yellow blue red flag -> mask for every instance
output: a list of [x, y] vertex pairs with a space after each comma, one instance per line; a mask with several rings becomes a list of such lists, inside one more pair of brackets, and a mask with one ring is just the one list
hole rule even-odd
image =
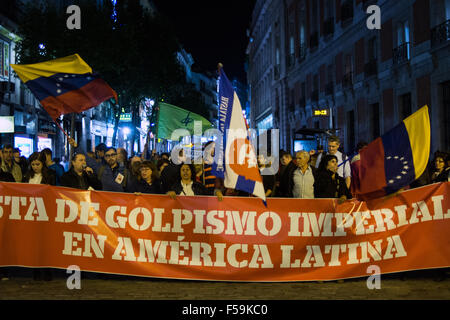
[[12, 64], [11, 66], [20, 78], [40, 102], [45, 109], [54, 120], [61, 115], [69, 113], [78, 113], [99, 105], [102, 102], [114, 97], [118, 104], [117, 94], [109, 85], [96, 74], [92, 73], [92, 68], [77, 54], [69, 56], [39, 63], [22, 65]]
[[355, 179], [353, 191], [357, 197], [363, 200], [367, 200], [393, 193], [408, 185], [421, 176], [427, 166], [429, 157], [431, 140], [428, 106], [424, 106], [385, 134], [372, 142], [360, 152], [360, 160], [356, 161], [352, 164], [353, 172], [352, 179]]

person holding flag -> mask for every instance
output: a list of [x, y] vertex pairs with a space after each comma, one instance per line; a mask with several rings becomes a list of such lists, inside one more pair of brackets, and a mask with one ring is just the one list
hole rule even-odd
[[373, 141], [366, 147], [360, 150], [359, 157], [352, 165], [356, 174], [353, 178], [356, 179], [352, 191], [358, 199], [366, 201], [395, 193], [408, 186], [422, 175], [427, 166], [429, 157], [431, 141], [430, 124], [428, 106], [424, 106], [382, 136]]
[[266, 205], [266, 198], [263, 183], [259, 169], [257, 160], [256, 153], [250, 140], [245, 120], [244, 119], [240, 102], [236, 93], [222, 68], [222, 64], [219, 64], [219, 129], [223, 136], [216, 143], [215, 161], [213, 165], [213, 174], [217, 177], [224, 179], [224, 188], [233, 189], [252, 194], [262, 199]]

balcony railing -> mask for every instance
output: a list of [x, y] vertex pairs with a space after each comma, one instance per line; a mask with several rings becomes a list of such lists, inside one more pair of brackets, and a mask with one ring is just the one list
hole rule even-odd
[[363, 11], [366, 12], [368, 7], [372, 5], [376, 5], [378, 4], [377, 2], [379, 1], [375, 0], [363, 0]]
[[305, 97], [303, 97], [299, 99], [299, 105], [300, 109], [304, 109], [306, 106], [306, 101]]
[[330, 35], [334, 33], [334, 17], [331, 17], [326, 20], [325, 21], [323, 26], [324, 28], [323, 32], [324, 36]]
[[293, 53], [291, 54], [289, 54], [287, 58], [287, 61], [288, 67], [293, 67], [295, 64], [295, 54]]
[[342, 83], [343, 87], [352, 87], [353, 85], [353, 72], [349, 72], [345, 74], [344, 75], [342, 79]]
[[314, 90], [313, 92], [312, 90], [311, 97], [311, 101], [317, 102], [318, 100], [319, 95], [319, 91], [318, 90]]
[[377, 59], [373, 59], [371, 60], [365, 64], [364, 72], [366, 77], [369, 77], [377, 74], [378, 72], [378, 70]]
[[326, 84], [325, 89], [325, 94], [328, 95], [333, 95], [334, 93], [334, 86], [333, 82], [330, 82]]
[[310, 48], [316, 48], [318, 45], [318, 32], [315, 32], [311, 34], [310, 39]]
[[299, 46], [299, 50], [298, 61], [300, 62], [304, 60], [306, 56], [306, 45], [304, 44], [300, 44]]
[[15, 91], [15, 84], [14, 82], [4, 81], [0, 81], [0, 91], [1, 93], [10, 92], [14, 93]]
[[410, 44], [411, 43], [408, 42], [404, 43], [393, 50], [393, 63], [397, 65], [400, 64], [404, 63], [410, 60]]
[[353, 0], [349, 0], [342, 4], [341, 9], [341, 18], [342, 22], [346, 22], [348, 20], [353, 19]]
[[434, 47], [450, 41], [450, 19], [445, 22], [435, 27], [431, 30], [431, 46]]
[[275, 80], [279, 79], [280, 75], [280, 65], [276, 65], [274, 68], [274, 79], [277, 79]]

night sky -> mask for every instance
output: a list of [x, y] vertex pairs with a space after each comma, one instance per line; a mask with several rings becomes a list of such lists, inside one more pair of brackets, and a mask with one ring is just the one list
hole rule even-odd
[[256, 0], [176, 0], [154, 0], [157, 9], [174, 23], [174, 27], [176, 34], [186, 51], [192, 55], [196, 65], [203, 70], [213, 71], [217, 69], [217, 64], [221, 62], [230, 81], [235, 78], [246, 83], [246, 76], [244, 67], [245, 57], [245, 52], [248, 42], [246, 31], [250, 26], [252, 13]]

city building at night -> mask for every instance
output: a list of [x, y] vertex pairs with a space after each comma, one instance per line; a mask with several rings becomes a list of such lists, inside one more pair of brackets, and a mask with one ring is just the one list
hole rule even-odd
[[196, 70], [195, 65], [194, 66], [195, 61], [191, 54], [185, 51], [185, 49], [181, 49], [177, 54], [177, 59], [179, 63], [182, 67], [186, 75], [186, 79], [187, 83], [191, 83], [195, 86], [195, 90], [199, 92], [201, 96], [203, 103], [207, 106], [209, 115], [209, 119], [217, 119], [217, 107], [218, 103], [217, 84], [217, 76], [212, 73], [208, 71], [204, 72], [200, 72], [200, 70]]
[[[11, 123], [11, 128], [1, 133], [1, 145], [10, 144], [20, 149], [22, 155], [28, 156], [35, 151], [40, 151], [46, 148], [53, 149], [53, 157], [60, 158], [68, 155], [68, 149], [67, 138], [56, 125], [31, 92], [20, 80], [12, 70], [10, 64], [16, 64], [16, 45], [20, 39], [17, 34], [18, 20], [22, 3], [16, 2], [16, 6], [4, 7], [0, 13], [0, 68], [1, 72], [0, 79], [0, 116], [2, 124]], [[100, 106], [76, 115], [74, 125], [74, 136], [85, 150], [92, 150], [98, 143], [112, 141], [113, 115], [110, 106], [103, 102]], [[61, 117], [61, 125], [67, 133], [71, 133], [71, 115]], [[119, 138], [124, 135], [119, 131]]]
[[[1, 127], [6, 123], [9, 127], [0, 133], [0, 145], [11, 144], [21, 150], [23, 155], [28, 156], [33, 152], [48, 148], [53, 149], [53, 156], [57, 158], [67, 157], [69, 153], [69, 147], [66, 136], [58, 128], [30, 91], [20, 80], [12, 70], [10, 64], [16, 64], [16, 45], [20, 39], [18, 35], [18, 26], [24, 6], [31, 0], [15, 0], [0, 8], [0, 115]], [[131, 124], [131, 114], [123, 110], [120, 119], [115, 142], [111, 141], [114, 134], [114, 108], [107, 102], [102, 103], [98, 106], [89, 110], [74, 115], [73, 136], [84, 150], [94, 150], [95, 146], [101, 143], [123, 147], [136, 152], [142, 152], [145, 144], [149, 124], [148, 117], [151, 113], [149, 104], [150, 98], [141, 101], [138, 108], [139, 112], [137, 124]], [[190, 81], [202, 95], [205, 102], [210, 108], [210, 114], [212, 118], [216, 117], [217, 105], [216, 79], [207, 75], [189, 71], [193, 61], [193, 59], [188, 72]], [[65, 15], [67, 7], [72, 4], [82, 4], [90, 0], [82, 0], [75, 3], [67, 0], [54, 0], [50, 2]], [[72, 130], [72, 115], [61, 116], [61, 126], [69, 135]], [[139, 1], [144, 9], [152, 13], [156, 12], [153, 2], [146, 0]], [[137, 139], [135, 145], [131, 147], [132, 134], [135, 127], [137, 132]], [[95, 4], [102, 6], [105, 1], [97, 0]], [[45, 44], [42, 44], [41, 50], [45, 50]]]
[[[1, 120], [0, 131], [2, 131], [0, 141], [0, 145], [10, 144], [20, 149], [23, 155], [28, 156], [35, 151], [41, 150], [48, 147], [54, 150], [58, 144], [63, 145], [60, 139], [63, 139], [57, 130], [56, 126], [45, 111], [31, 93], [14, 73], [9, 65], [16, 63], [16, 46], [20, 38], [17, 34], [18, 22], [18, 18], [20, 14], [20, 9], [24, 2], [9, 2], [9, 5], [3, 6], [0, 10], [0, 116]], [[53, 156], [60, 157], [64, 154], [63, 147]], [[8, 124], [12, 126], [3, 131], [4, 126]]]
[[[397, 1], [331, 0], [257, 0], [251, 22], [247, 53], [249, 57], [248, 81], [251, 92], [251, 119], [253, 127], [263, 126], [280, 129], [280, 148], [294, 152], [294, 140], [307, 137], [300, 135], [310, 128], [337, 134], [343, 142], [344, 151], [350, 153], [361, 139], [370, 142], [390, 129], [424, 105], [429, 105], [431, 126], [431, 151], [450, 149], [450, 31], [450, 0], [401, 0]], [[365, 11], [371, 4], [380, 7], [381, 29], [369, 29], [366, 22], [371, 15]]]

